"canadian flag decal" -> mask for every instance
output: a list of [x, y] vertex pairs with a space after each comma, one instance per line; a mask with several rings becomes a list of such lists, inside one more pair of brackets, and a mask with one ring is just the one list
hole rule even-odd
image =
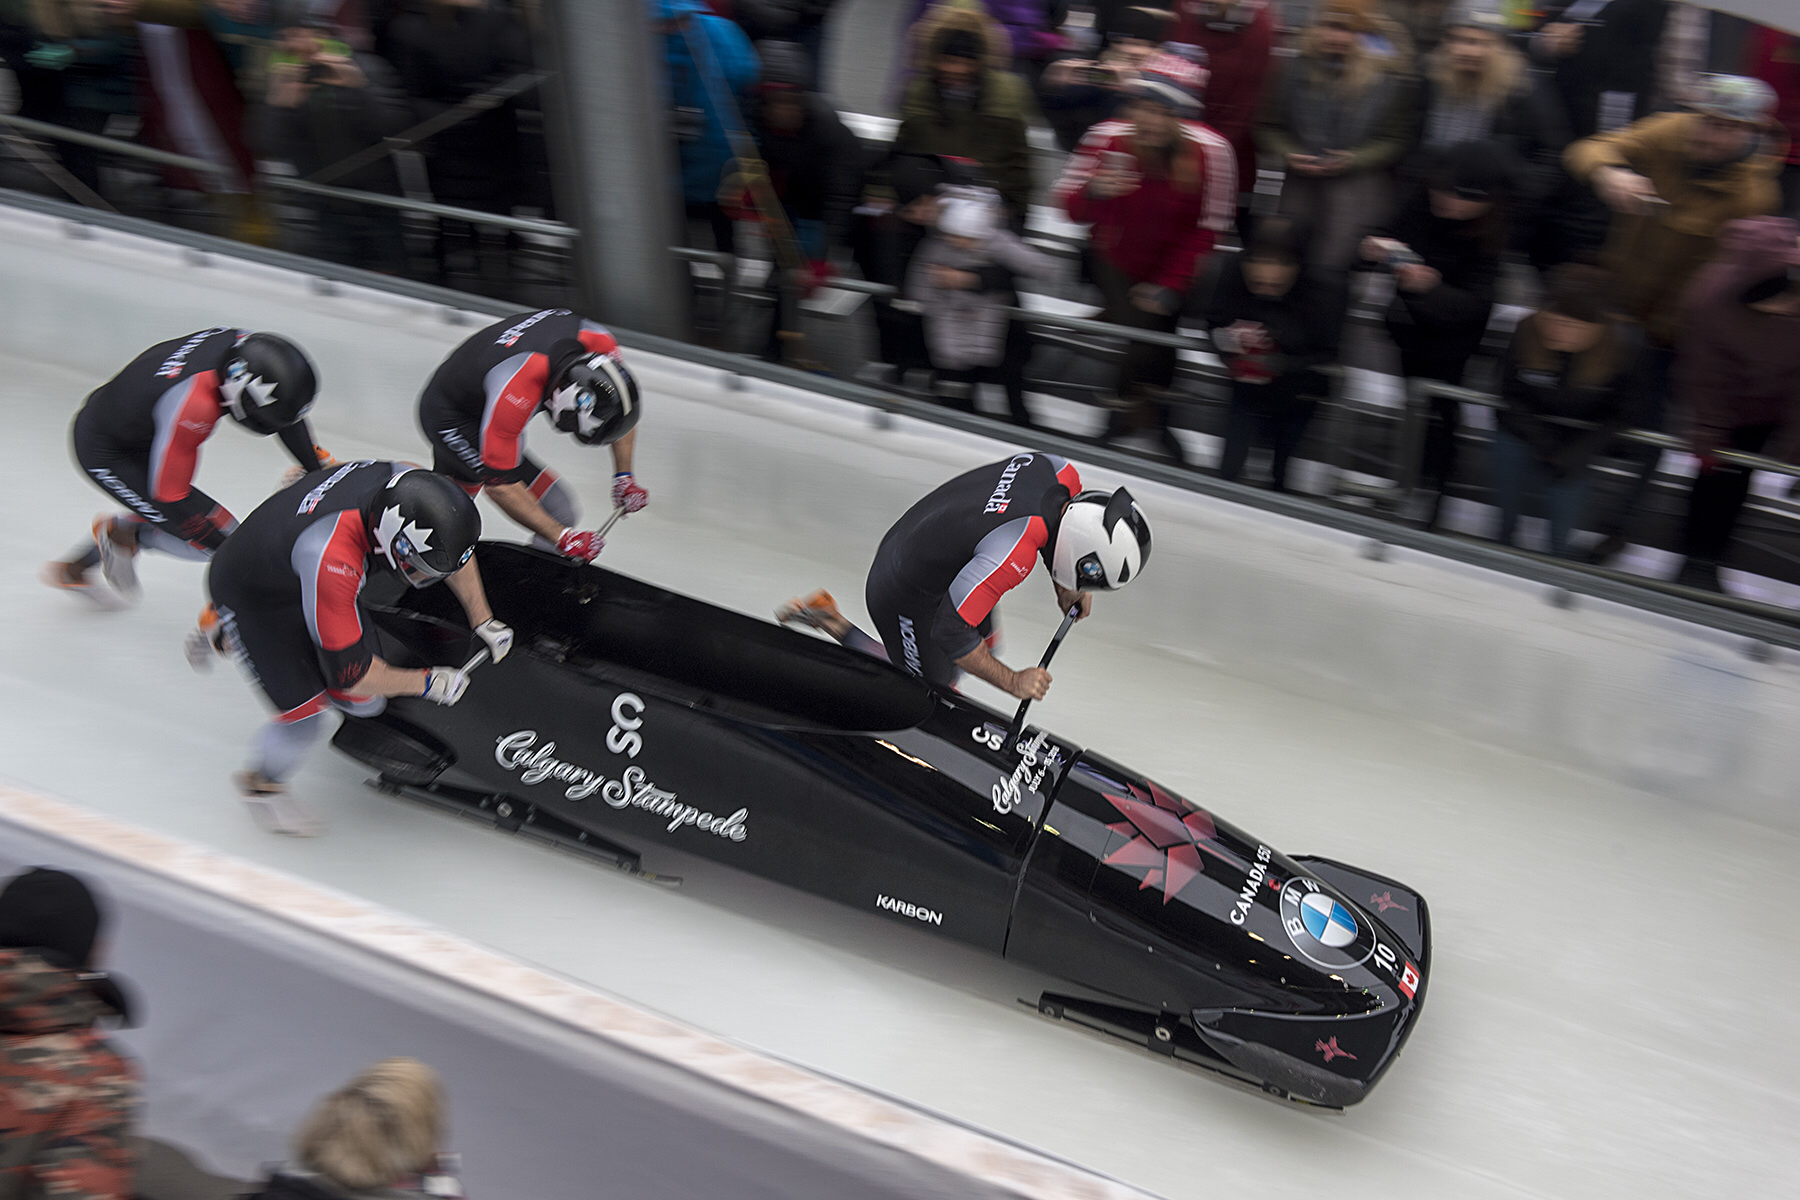
[[1400, 974], [1398, 983], [1399, 989], [1409, 1000], [1414, 997], [1420, 981], [1419, 973], [1412, 963], [1403, 961], [1403, 968]]

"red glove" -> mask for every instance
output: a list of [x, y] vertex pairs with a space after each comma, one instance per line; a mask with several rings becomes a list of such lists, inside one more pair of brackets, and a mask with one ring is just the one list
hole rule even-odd
[[648, 492], [637, 484], [630, 472], [619, 472], [615, 476], [612, 492], [612, 501], [615, 508], [623, 508], [627, 514], [639, 512], [648, 505]]
[[805, 295], [810, 298], [819, 288], [829, 286], [835, 275], [835, 266], [829, 260], [815, 260], [808, 263], [805, 269]]
[[558, 552], [572, 558], [591, 563], [598, 557], [604, 547], [604, 540], [597, 532], [565, 529], [558, 539], [556, 546]]

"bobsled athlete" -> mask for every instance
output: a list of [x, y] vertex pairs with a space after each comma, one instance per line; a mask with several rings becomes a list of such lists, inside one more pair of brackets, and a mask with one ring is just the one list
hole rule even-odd
[[1007, 460], [977, 468], [945, 483], [914, 505], [883, 537], [867, 578], [865, 600], [881, 640], [877, 642], [844, 618], [826, 591], [791, 601], [776, 612], [778, 620], [817, 627], [848, 646], [881, 656], [936, 685], [952, 687], [965, 671], [1020, 699], [1042, 699], [1052, 681], [1044, 669], [1012, 670], [992, 654], [995, 607], [1001, 596], [1031, 575], [1035, 558], [1042, 558], [1050, 574], [1060, 610], [1079, 606], [1079, 620], [1089, 615], [1092, 592], [1121, 588], [1140, 574], [1152, 548], [1148, 522], [1128, 492], [1082, 491], [1078, 472], [1067, 460], [1037, 452], [1022, 452]]
[[549, 309], [508, 317], [467, 338], [438, 368], [420, 396], [419, 422], [434, 451], [432, 469], [459, 481], [472, 496], [484, 489], [508, 516], [534, 534], [533, 544], [591, 562], [605, 544], [597, 532], [577, 530], [579, 507], [571, 488], [554, 472], [524, 453], [525, 426], [543, 410], [556, 428], [586, 445], [611, 445], [614, 468], [612, 504], [630, 514], [644, 508], [649, 497], [632, 475], [632, 455], [641, 408], [638, 385], [625, 365], [617, 342], [604, 328], [565, 309]]
[[232, 514], [193, 484], [201, 448], [225, 414], [256, 435], [277, 434], [294, 461], [310, 472], [330, 460], [315, 444], [305, 419], [317, 393], [317, 372], [296, 344], [275, 334], [217, 327], [151, 346], [88, 397], [72, 423], [73, 454], [87, 477], [128, 511], [96, 517], [88, 540], [67, 558], [46, 563], [40, 575], [49, 585], [98, 599], [89, 574], [96, 565], [114, 592], [132, 601], [141, 594], [134, 561], [141, 550], [150, 549], [195, 561], [207, 561], [236, 526]]
[[364, 460], [309, 473], [257, 506], [214, 557], [206, 581], [225, 642], [275, 707], [275, 717], [257, 734], [249, 767], [232, 778], [259, 821], [272, 831], [307, 837], [323, 830], [315, 815], [287, 793], [286, 781], [325, 729], [324, 714], [333, 707], [363, 717], [381, 712], [390, 696], [421, 696], [442, 705], [456, 704], [470, 680], [461, 668], [398, 669], [375, 655], [375, 637], [358, 610], [357, 597], [372, 569], [397, 573], [414, 589], [445, 582], [494, 661], [504, 659], [514, 641], [511, 628], [493, 618], [473, 553], [481, 527], [473, 499], [454, 481], [410, 464]]

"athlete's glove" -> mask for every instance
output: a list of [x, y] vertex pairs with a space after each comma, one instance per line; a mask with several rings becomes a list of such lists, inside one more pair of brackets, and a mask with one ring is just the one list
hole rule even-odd
[[475, 627], [474, 632], [487, 645], [491, 661], [497, 663], [503, 660], [513, 645], [514, 633], [511, 627], [495, 619], [490, 619]]
[[443, 706], [452, 706], [460, 700], [469, 683], [469, 675], [458, 667], [431, 667], [427, 673], [425, 688], [422, 694], [423, 698]]
[[615, 477], [612, 493], [612, 500], [615, 508], [623, 508], [627, 514], [639, 512], [648, 505], [648, 492], [637, 484], [630, 472], [619, 472]]
[[575, 559], [590, 563], [599, 556], [604, 547], [604, 540], [597, 532], [565, 529], [557, 540], [556, 547], [559, 553]]

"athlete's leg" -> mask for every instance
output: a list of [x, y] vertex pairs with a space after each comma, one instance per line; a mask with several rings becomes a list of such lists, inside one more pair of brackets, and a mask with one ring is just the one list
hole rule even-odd
[[[566, 528], [576, 528], [580, 518], [580, 505], [572, 487], [551, 469], [526, 456], [521, 460], [531, 479], [530, 491], [550, 516]], [[541, 536], [533, 535], [530, 544], [536, 548], [555, 551], [555, 545]]]
[[844, 617], [830, 593], [822, 589], [806, 597], [793, 599], [776, 610], [776, 620], [782, 624], [803, 624], [826, 633], [848, 648], [888, 661], [887, 651], [881, 642], [863, 631]]
[[943, 596], [927, 596], [888, 577], [878, 560], [871, 570], [866, 586], [865, 598], [869, 613], [886, 649], [889, 661], [912, 674], [941, 687], [954, 688], [963, 673], [931, 638], [931, 625]]

